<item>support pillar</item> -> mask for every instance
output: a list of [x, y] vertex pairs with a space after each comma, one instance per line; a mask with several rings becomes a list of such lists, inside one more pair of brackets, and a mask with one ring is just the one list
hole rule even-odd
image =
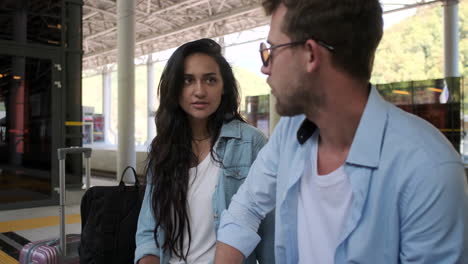
[[157, 107], [156, 104], [155, 82], [154, 75], [154, 65], [153, 54], [149, 54], [147, 62], [147, 105], [148, 111], [147, 118], [148, 116], [147, 123], [147, 139], [146, 141], [149, 146], [156, 134], [155, 117], [155, 112]]
[[[118, 140], [117, 167], [117, 179], [120, 180], [122, 176], [122, 173], [126, 166], [131, 166], [135, 167], [136, 162], [135, 141], [135, 66], [134, 62], [135, 38], [135, 0], [117, 0], [117, 24], [118, 46], [117, 50], [118, 54]], [[133, 181], [131, 175], [123, 175], [125, 182]]]
[[223, 56], [226, 56], [226, 47], [225, 43], [224, 36], [222, 36], [218, 38], [218, 42], [221, 47], [221, 52]]
[[280, 115], [277, 113], [276, 108], [276, 99], [270, 92], [269, 97], [269, 135], [271, 136], [277, 123], [278, 123], [280, 119]]
[[[16, 166], [21, 166], [23, 162], [23, 157], [25, 150], [25, 141], [27, 129], [26, 120], [27, 122], [27, 92], [25, 80], [25, 76], [26, 58], [22, 56], [12, 56], [12, 77], [13, 79], [8, 94], [9, 97], [7, 107], [8, 124], [9, 142], [9, 164]], [[16, 2], [14, 19], [13, 20], [14, 32], [14, 40], [18, 43], [26, 44], [27, 34], [27, 1], [23, 0], [20, 0]]]
[[112, 72], [112, 68], [109, 66], [103, 67], [102, 76], [103, 96], [102, 94], [103, 102], [103, 106], [104, 128], [104, 142], [107, 144], [112, 144], [112, 142], [116, 142], [111, 138], [111, 124], [112, 114], [111, 110], [112, 94], [112, 89], [111, 91], [112, 85], [111, 80]]
[[459, 62], [459, 54], [458, 45], [459, 41], [458, 18], [458, 0], [446, 0], [444, 3], [444, 73], [445, 77], [459, 77], [459, 70], [458, 66]]

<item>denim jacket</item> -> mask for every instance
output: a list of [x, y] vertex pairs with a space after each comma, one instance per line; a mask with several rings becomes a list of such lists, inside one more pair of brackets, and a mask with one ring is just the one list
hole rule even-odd
[[[213, 194], [212, 202], [214, 213], [214, 222], [215, 230], [218, 229], [221, 212], [227, 208], [231, 201], [231, 197], [237, 192], [237, 190], [244, 181], [252, 164], [261, 148], [266, 144], [266, 139], [264, 135], [255, 128], [243, 122], [234, 120], [228, 123], [225, 123], [222, 127], [215, 151], [218, 157], [222, 162], [223, 166], [219, 171], [218, 183]], [[151, 255], [160, 256], [160, 264], [167, 264], [170, 258], [170, 253], [164, 251], [156, 246], [154, 239], [155, 220], [152, 212], [150, 186], [147, 186], [143, 202], [138, 221], [136, 240], [135, 263], [141, 258], [146, 255]], [[257, 259], [261, 263], [275, 263], [274, 256], [274, 213], [270, 213], [263, 221], [259, 229], [258, 234], [262, 239], [258, 246], [246, 260], [245, 264], [255, 264]], [[160, 247], [164, 242], [164, 235], [161, 229], [158, 233], [158, 240]], [[147, 184], [152, 184], [149, 180]]]

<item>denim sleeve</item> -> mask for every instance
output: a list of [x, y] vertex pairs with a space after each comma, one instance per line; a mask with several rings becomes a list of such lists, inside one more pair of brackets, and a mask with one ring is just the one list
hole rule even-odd
[[138, 224], [137, 228], [136, 237], [135, 263], [137, 263], [139, 259], [147, 255], [151, 255], [160, 256], [160, 249], [156, 245], [154, 238], [155, 220], [152, 213], [151, 204], [151, 185], [147, 184], [143, 201], [138, 220]]
[[233, 197], [228, 209], [223, 212], [218, 233], [218, 240], [231, 246], [241, 251], [244, 256], [249, 256], [253, 251], [261, 239], [257, 233], [260, 223], [268, 213], [272, 211], [275, 206], [276, 200], [276, 186], [277, 162], [279, 159], [279, 144], [281, 136], [281, 126], [282, 122], [280, 122], [272, 136], [266, 145], [262, 148], [253, 164], [245, 181]]
[[401, 263], [423, 264], [436, 263], [468, 263], [468, 189], [463, 165], [459, 162], [448, 162], [440, 164], [428, 164], [412, 170], [408, 167], [411, 179], [402, 191], [400, 205], [400, 220], [401, 224], [400, 233], [401, 244], [400, 257]]

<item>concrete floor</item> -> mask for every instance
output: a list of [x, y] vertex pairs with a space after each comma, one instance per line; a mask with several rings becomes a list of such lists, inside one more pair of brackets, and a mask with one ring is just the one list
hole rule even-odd
[[[59, 206], [49, 206], [47, 207], [40, 207], [14, 210], [0, 211], [0, 263], [16, 263], [16, 253], [10, 253], [18, 249], [21, 245], [4, 236], [12, 232], [30, 241], [35, 241], [59, 237]], [[68, 204], [65, 208], [65, 212], [67, 220], [66, 228], [65, 229], [67, 234], [80, 234], [81, 230], [80, 207], [79, 202], [84, 191], [81, 192], [67, 193]], [[91, 186], [115, 186], [119, 184], [113, 179], [97, 177], [91, 177]]]

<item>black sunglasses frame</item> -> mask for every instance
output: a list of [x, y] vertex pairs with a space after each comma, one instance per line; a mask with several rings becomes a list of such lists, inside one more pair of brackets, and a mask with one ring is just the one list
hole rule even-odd
[[[268, 45], [264, 43], [265, 42], [260, 43], [260, 50], [259, 48], [260, 55], [262, 62], [265, 67], [268, 67], [269, 62], [271, 53], [270, 51], [277, 48], [282, 47], [288, 46], [292, 46], [304, 44], [307, 40], [301, 40], [303, 41], [298, 41], [286, 43], [275, 45], [269, 46], [271, 47], [265, 47]], [[322, 41], [314, 39], [319, 45], [327, 49], [331, 52], [332, 52], [336, 51], [334, 47]], [[268, 56], [265, 60], [263, 53], [266, 50], [268, 50]], [[262, 47], [264, 46], [265, 48]]]

